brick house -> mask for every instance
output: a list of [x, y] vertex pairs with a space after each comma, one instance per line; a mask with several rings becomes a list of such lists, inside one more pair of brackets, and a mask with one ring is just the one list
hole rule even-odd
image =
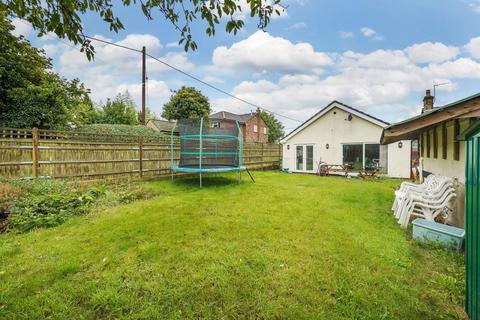
[[264, 143], [268, 143], [268, 127], [260, 116], [261, 112], [258, 108], [255, 113], [241, 114], [236, 114], [225, 111], [221, 111], [214, 113], [210, 115], [210, 120], [211, 118], [214, 127], [229, 127], [235, 124], [237, 120], [242, 130], [244, 142]]

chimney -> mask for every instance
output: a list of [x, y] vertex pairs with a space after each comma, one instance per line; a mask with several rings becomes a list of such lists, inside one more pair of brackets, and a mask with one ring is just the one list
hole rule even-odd
[[422, 113], [427, 112], [425, 111], [430, 111], [433, 109], [434, 101], [434, 96], [431, 96], [431, 94], [430, 90], [426, 90], [425, 96], [423, 99], [423, 104]]
[[261, 113], [261, 109], [258, 107], [257, 106], [256, 113], [259, 114]]

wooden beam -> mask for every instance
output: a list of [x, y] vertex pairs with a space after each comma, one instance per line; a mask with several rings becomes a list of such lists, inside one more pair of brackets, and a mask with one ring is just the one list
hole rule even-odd
[[465, 103], [453, 108], [433, 114], [430, 116], [426, 116], [417, 120], [413, 120], [412, 122], [401, 124], [385, 131], [389, 136], [399, 136], [408, 132], [421, 129], [435, 124], [441, 122], [467, 114], [480, 110], [480, 102], [476, 101], [475, 102]]

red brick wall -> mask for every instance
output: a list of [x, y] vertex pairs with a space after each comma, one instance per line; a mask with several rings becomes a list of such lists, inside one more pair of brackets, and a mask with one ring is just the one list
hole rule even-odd
[[[261, 118], [259, 113], [256, 113], [254, 117], [251, 118], [246, 122], [245, 126], [245, 130], [246, 132], [244, 136], [244, 141], [247, 142], [252, 142], [267, 143], [268, 141], [268, 129], [265, 123]], [[258, 130], [254, 133], [254, 126], [257, 125]], [[264, 128], [266, 128], [266, 133], [264, 133]]]
[[[260, 114], [256, 114], [248, 120], [246, 124], [239, 124], [242, 130], [243, 138], [244, 142], [251, 142], [268, 143], [268, 128], [263, 120], [261, 119]], [[220, 121], [220, 127], [225, 128], [231, 128], [232, 126], [236, 126], [235, 122], [231, 121], [214, 120], [216, 121]], [[258, 129], [258, 132], [254, 132], [254, 125], [257, 125]], [[264, 133], [264, 128], [266, 128], [266, 133]]]

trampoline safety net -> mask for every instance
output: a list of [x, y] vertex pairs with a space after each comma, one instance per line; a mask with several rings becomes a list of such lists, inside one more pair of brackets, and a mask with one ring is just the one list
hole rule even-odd
[[180, 160], [177, 167], [173, 160], [174, 141], [173, 128], [172, 131], [172, 168], [175, 171], [198, 172], [210, 172], [233, 171], [242, 170], [243, 160], [243, 140], [241, 130], [237, 121], [222, 121], [221, 128], [214, 127], [211, 120], [204, 118], [197, 119], [179, 120], [176, 125], [179, 135], [178, 137], [180, 145]]

